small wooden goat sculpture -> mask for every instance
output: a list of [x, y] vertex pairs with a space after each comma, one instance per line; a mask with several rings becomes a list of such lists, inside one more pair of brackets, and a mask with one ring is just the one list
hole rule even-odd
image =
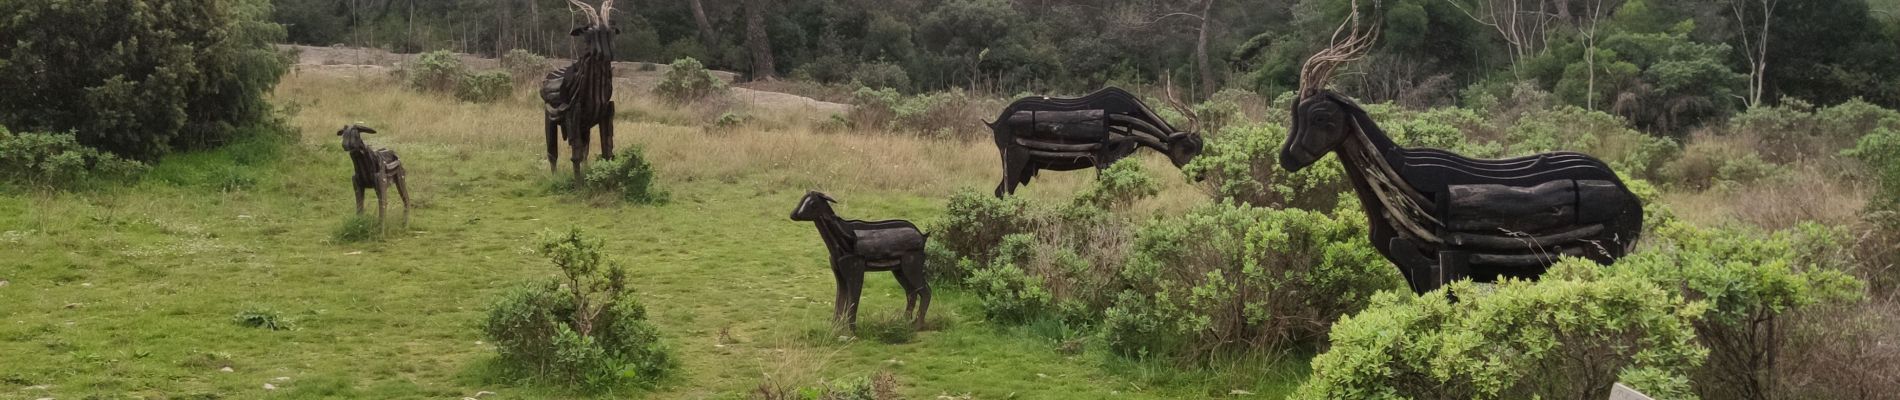
[[[1148, 147], [1166, 154], [1177, 167], [1182, 166], [1201, 153], [1203, 142], [1199, 133], [1177, 131], [1133, 95], [1119, 88], [1108, 87], [1078, 98], [1029, 97], [1014, 101], [1003, 110], [996, 121], [988, 123], [1001, 154], [1004, 176], [995, 191], [997, 198], [1012, 194], [1018, 186], [1027, 185], [1039, 170], [1069, 171], [1092, 167], [1102, 169], [1134, 153], [1139, 146]], [[1191, 111], [1177, 106], [1193, 120]]]
[[926, 236], [911, 222], [900, 220], [874, 221], [847, 220], [837, 216], [830, 206], [835, 200], [819, 191], [809, 191], [790, 216], [793, 221], [813, 221], [829, 252], [837, 290], [834, 306], [834, 321], [844, 322], [854, 330], [858, 303], [863, 285], [864, 274], [868, 271], [892, 271], [906, 293], [906, 317], [911, 317], [913, 326], [922, 327], [931, 299], [931, 291], [926, 280], [924, 251]]
[[393, 181], [403, 202], [403, 226], [407, 226], [410, 199], [406, 187], [406, 172], [400, 159], [394, 151], [387, 149], [372, 149], [361, 138], [362, 133], [377, 133], [374, 129], [362, 125], [352, 124], [344, 126], [337, 134], [342, 138], [342, 146], [350, 156], [354, 169], [352, 182], [355, 192], [357, 214], [361, 216], [364, 212], [365, 189], [374, 189], [378, 199], [378, 217], [379, 226], [384, 217], [386, 206], [386, 189]]
[[560, 140], [565, 139], [569, 144], [576, 182], [580, 181], [589, 145], [590, 130], [598, 125], [600, 132], [602, 159], [614, 159], [613, 137], [614, 133], [612, 120], [614, 115], [612, 63], [613, 57], [613, 37], [619, 30], [609, 25], [614, 0], [605, 0], [597, 11], [593, 7], [575, 0], [568, 1], [581, 10], [588, 21], [570, 32], [571, 36], [580, 37], [584, 45], [583, 53], [571, 64], [547, 74], [541, 89], [541, 96], [545, 103], [545, 128], [546, 150], [551, 173], [556, 171]]
[[1502, 277], [1535, 279], [1561, 256], [1585, 257], [1603, 263], [1614, 262], [1632, 249], [1643, 227], [1643, 204], [1605, 163], [1588, 155], [1559, 151], [1506, 160], [1471, 159], [1444, 150], [1402, 147], [1389, 138], [1358, 104], [1323, 87], [1339, 65], [1357, 58], [1372, 47], [1373, 37], [1361, 31], [1353, 15], [1350, 34], [1310, 58], [1302, 69], [1300, 99], [1292, 106], [1293, 124], [1279, 156], [1282, 168], [1290, 173], [1314, 164], [1329, 152], [1337, 154], [1370, 221], [1371, 245], [1397, 266], [1415, 291], [1421, 294], [1463, 277], [1486, 282]]

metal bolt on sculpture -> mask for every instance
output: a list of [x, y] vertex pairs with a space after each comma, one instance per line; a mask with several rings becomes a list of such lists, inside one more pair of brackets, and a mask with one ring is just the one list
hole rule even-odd
[[1585, 257], [1607, 265], [1629, 252], [1642, 229], [1643, 204], [1605, 163], [1586, 154], [1559, 152], [1502, 160], [1470, 159], [1444, 150], [1401, 147], [1391, 140], [1358, 104], [1323, 87], [1339, 65], [1357, 59], [1370, 49], [1376, 35], [1361, 31], [1356, 13], [1335, 32], [1332, 45], [1309, 58], [1301, 70], [1300, 100], [1293, 106], [1293, 125], [1279, 156], [1283, 168], [1292, 173], [1314, 163], [1331, 151], [1346, 165], [1347, 175], [1369, 218], [1371, 244], [1399, 268], [1414, 291], [1423, 294], [1461, 277], [1490, 282], [1500, 277], [1537, 278], [1561, 256]]
[[[1029, 97], [1017, 100], [1008, 105], [994, 122], [986, 123], [993, 131], [995, 142], [1001, 154], [1004, 176], [995, 191], [997, 198], [1013, 193], [1018, 186], [1027, 185], [1039, 170], [1069, 171], [1092, 167], [1100, 170], [1135, 152], [1138, 146], [1148, 147], [1167, 155], [1177, 167], [1185, 165], [1202, 152], [1203, 141], [1199, 133], [1176, 130], [1151, 110], [1135, 96], [1119, 88], [1107, 87], [1078, 98]], [[1175, 107], [1194, 121], [1192, 112], [1176, 102]]]
[[394, 184], [403, 202], [403, 223], [407, 226], [410, 201], [406, 186], [406, 172], [401, 161], [395, 152], [386, 148], [372, 149], [361, 138], [362, 133], [378, 133], [374, 129], [356, 124], [343, 126], [337, 133], [342, 139], [342, 146], [349, 155], [354, 169], [352, 185], [355, 190], [357, 216], [364, 213], [365, 189], [374, 189], [378, 202], [378, 221], [380, 226], [386, 210], [386, 192], [389, 185]]
[[610, 160], [614, 157], [613, 148], [613, 116], [616, 108], [613, 102], [612, 50], [613, 38], [619, 31], [609, 25], [614, 0], [605, 0], [598, 10], [576, 0], [567, 0], [585, 14], [588, 24], [573, 29], [569, 35], [581, 38], [585, 47], [584, 52], [574, 62], [547, 75], [540, 91], [545, 104], [545, 122], [546, 150], [551, 173], [557, 172], [558, 141], [564, 139], [569, 143], [576, 181], [581, 181], [592, 127], [598, 126], [600, 131], [602, 158]]
[[801, 200], [789, 217], [795, 221], [810, 221], [814, 223], [827, 249], [837, 286], [833, 321], [846, 323], [854, 332], [858, 302], [861, 297], [864, 275], [868, 271], [892, 271], [906, 294], [905, 316], [911, 319], [914, 327], [922, 328], [931, 299], [931, 291], [926, 279], [924, 250], [926, 237], [913, 223], [901, 220], [871, 221], [849, 220], [837, 216], [830, 205], [837, 202], [824, 193], [809, 191]]

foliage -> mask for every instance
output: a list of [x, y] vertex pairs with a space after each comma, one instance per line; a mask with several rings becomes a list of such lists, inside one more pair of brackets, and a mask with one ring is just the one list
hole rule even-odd
[[609, 260], [601, 251], [603, 244], [600, 240], [587, 238], [577, 228], [564, 233], [547, 232], [542, 235], [539, 249], [561, 272], [561, 279], [522, 285], [511, 290], [492, 306], [483, 327], [485, 337], [496, 345], [501, 361], [521, 373], [575, 387], [598, 390], [630, 384], [651, 384], [678, 364], [666, 346], [660, 342], [657, 331], [647, 320], [646, 310], [626, 286], [627, 271], [619, 263]]
[[725, 94], [728, 90], [726, 81], [714, 75], [697, 60], [689, 57], [675, 60], [653, 91], [669, 101], [680, 103], [692, 102], [709, 97]]
[[271, 121], [272, 108], [264, 99], [286, 70], [287, 61], [271, 44], [283, 40], [283, 27], [262, 20], [271, 13], [271, 3], [261, 0], [185, 0], [156, 5], [130, 0], [78, 2], [14, 1], [0, 3], [0, 35], [7, 42], [0, 50], [0, 94], [0, 124], [25, 131], [73, 132], [79, 143], [137, 160], [152, 160], [174, 149], [202, 148], [225, 143], [236, 136], [242, 127]]
[[37, 187], [70, 188], [96, 178], [122, 178], [138, 174], [147, 169], [144, 164], [81, 145], [73, 133], [52, 133], [12, 132], [0, 125], [0, 182]]
[[457, 55], [446, 50], [438, 50], [419, 55], [415, 60], [404, 65], [403, 73], [409, 86], [420, 91], [438, 93], [455, 93], [470, 70]]
[[1313, 360], [1313, 374], [1294, 398], [1606, 398], [1613, 383], [1621, 381], [1656, 398], [1690, 398], [1686, 378], [1709, 351], [1696, 344], [1691, 322], [1707, 307], [1699, 302], [1689, 302], [1647, 281], [1594, 278], [1590, 271], [1601, 267], [1586, 260], [1568, 259], [1559, 263], [1539, 282], [1508, 280], [1486, 289], [1464, 281], [1421, 296], [1395, 292], [1376, 294], [1369, 309], [1338, 321], [1331, 331], [1332, 348]]
[[818, 386], [793, 388], [771, 382], [763, 382], [753, 393], [753, 398], [760, 400], [896, 400], [902, 398], [896, 393], [897, 385], [894, 374], [882, 371], [870, 377], [842, 378], [823, 383]]
[[[528, 82], [542, 78], [551, 70], [552, 66], [547, 58], [524, 49], [513, 49], [502, 55], [499, 61], [500, 67], [510, 75], [518, 82]], [[643, 63], [643, 67], [650, 64]]]
[[1882, 127], [1861, 138], [1857, 146], [1846, 154], [1861, 160], [1873, 170], [1879, 190], [1870, 203], [1871, 208], [1885, 213], [1884, 223], [1896, 230], [1900, 230], [1900, 217], [1894, 214], [1900, 212], [1900, 127]]
[[1396, 270], [1367, 244], [1365, 218], [1349, 203], [1331, 215], [1296, 209], [1270, 209], [1225, 203], [1200, 208], [1179, 219], [1156, 221], [1136, 232], [1134, 250], [1120, 273], [1129, 286], [1106, 312], [1102, 333], [1105, 343], [1117, 352], [1128, 355], [1206, 357], [1221, 349], [1283, 349], [1319, 338], [1337, 317], [1362, 309], [1375, 291], [1401, 288]]
[[1101, 209], [1118, 210], [1138, 199], [1153, 196], [1159, 192], [1159, 184], [1143, 170], [1139, 159], [1131, 157], [1116, 162], [1109, 167], [1100, 171], [1094, 184], [1085, 189], [1074, 198], [1078, 206]]
[[507, 71], [491, 71], [482, 73], [472, 73], [462, 76], [457, 84], [455, 91], [455, 97], [463, 101], [482, 103], [494, 102], [509, 97], [513, 91], [513, 79]]
[[[984, 266], [965, 265], [959, 268], [971, 271], [967, 285], [976, 296], [986, 318], [996, 321], [1012, 323], [1026, 322], [1042, 315], [1051, 305], [1051, 294], [1043, 287], [1042, 278], [1027, 274], [1022, 266], [1031, 259], [1036, 238], [1028, 234], [1012, 234], [1004, 237], [993, 258]], [[959, 262], [975, 263], [967, 259]]]
[[352, 243], [378, 240], [382, 238], [381, 222], [373, 217], [365, 215], [351, 215], [332, 233], [332, 241], [340, 243]]
[[1291, 174], [1281, 172], [1278, 159], [1279, 149], [1287, 134], [1287, 129], [1273, 124], [1230, 126], [1207, 139], [1205, 152], [1182, 168], [1187, 177], [1201, 180], [1203, 186], [1215, 194], [1216, 198], [1263, 207], [1327, 210], [1332, 208], [1347, 188], [1343, 166], [1338, 163], [1323, 160], [1304, 170]]
[[1843, 150], [1854, 148], [1858, 140], [1881, 129], [1900, 130], [1900, 112], [1878, 106], [1856, 99], [1833, 106], [1815, 107], [1803, 101], [1788, 100], [1777, 106], [1755, 108], [1737, 115], [1729, 121], [1723, 135], [1755, 142], [1752, 150], [1768, 161], [1776, 163], [1788, 163], [1828, 158]]
[[927, 263], [930, 278], [961, 285], [975, 268], [961, 268], [959, 259], [969, 259], [972, 266], [989, 266], [996, 257], [996, 252], [1006, 236], [1031, 231], [1036, 225], [1027, 201], [1023, 197], [1011, 196], [999, 199], [973, 190], [960, 190], [951, 196], [941, 217], [930, 222], [927, 230], [932, 236], [929, 247], [942, 249], [928, 252], [935, 254]]
[[669, 197], [666, 192], [656, 187], [656, 176], [654, 168], [646, 159], [643, 150], [637, 146], [621, 150], [613, 160], [597, 160], [587, 167], [584, 186], [588, 189], [601, 192], [616, 193], [625, 201], [637, 204], [647, 204], [664, 203]]
[[914, 133], [940, 137], [970, 137], [989, 134], [969, 121], [994, 119], [993, 115], [986, 114], [996, 109], [965, 92], [959, 90], [913, 95], [906, 95], [892, 88], [875, 89], [861, 86], [852, 96], [852, 109], [847, 117], [855, 128]]

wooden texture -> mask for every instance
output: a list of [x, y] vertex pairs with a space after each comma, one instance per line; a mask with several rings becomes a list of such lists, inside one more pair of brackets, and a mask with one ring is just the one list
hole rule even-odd
[[1201, 152], [1204, 143], [1198, 134], [1176, 130], [1133, 95], [1118, 88], [1108, 87], [1078, 98], [1028, 97], [1012, 102], [990, 124], [1003, 163], [1003, 177], [994, 194], [999, 198], [1013, 193], [1017, 187], [1029, 184], [1040, 170], [1068, 171], [1089, 168], [1104, 168], [1132, 154], [1140, 147], [1147, 147], [1167, 154], [1177, 167], [1184, 165]]
[[849, 220], [839, 217], [831, 207], [835, 200], [821, 192], [809, 191], [790, 215], [791, 220], [813, 222], [827, 248], [837, 287], [833, 318], [855, 330], [857, 305], [861, 297], [864, 275], [868, 271], [892, 271], [906, 295], [906, 315], [916, 327], [922, 328], [931, 299], [931, 291], [926, 277], [924, 248], [927, 238], [912, 222], [898, 220], [874, 221]]

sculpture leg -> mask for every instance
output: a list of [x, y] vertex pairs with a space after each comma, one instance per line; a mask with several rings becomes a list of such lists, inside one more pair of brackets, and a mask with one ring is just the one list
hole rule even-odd
[[379, 230], [380, 229], [386, 234], [386, 225], [384, 224], [386, 208], [386, 184], [380, 182], [375, 189], [378, 202], [378, 212], [377, 217]]
[[845, 296], [849, 292], [848, 281], [840, 268], [841, 263], [834, 261], [833, 266], [834, 279], [836, 288], [834, 298], [834, 312], [832, 318], [832, 322], [835, 328], [839, 324], [845, 323], [844, 312], [849, 301]]
[[846, 276], [848, 287], [846, 297], [848, 301], [846, 304], [846, 325], [851, 332], [855, 333], [857, 315], [861, 299], [861, 294], [864, 278], [864, 265], [860, 262], [853, 262], [853, 267], [851, 271], [847, 271]]
[[409, 208], [411, 200], [407, 193], [406, 182], [406, 177], [400, 174], [393, 177], [398, 190], [399, 195], [403, 203], [403, 227], [407, 229], [409, 221]]
[[1004, 179], [998, 190], [997, 197], [1001, 198], [1006, 195], [1013, 195], [1014, 191], [1022, 182], [1026, 175], [1028, 175], [1029, 161], [1027, 153], [1022, 151], [1003, 150]]
[[355, 188], [356, 210], [356, 215], [361, 216], [365, 211], [365, 190], [366, 188], [360, 185], [353, 185]]
[[570, 146], [570, 159], [573, 164], [575, 177], [574, 184], [579, 185], [583, 184], [585, 159], [588, 152], [590, 128], [577, 122], [570, 122], [567, 128], [567, 139]]
[[1463, 279], [1469, 267], [1470, 253], [1465, 251], [1442, 250], [1438, 254], [1438, 261], [1432, 276], [1426, 277], [1426, 281], [1433, 286], [1426, 290], [1434, 290], [1459, 279]]
[[614, 133], [614, 103], [608, 102], [605, 112], [605, 115], [601, 116], [600, 129], [600, 133], [602, 141], [601, 147], [602, 151], [602, 159], [611, 160], [615, 158], [613, 141]]
[[[909, 271], [900, 275], [900, 278], [906, 281], [905, 287], [908, 297], [916, 299], [917, 308], [913, 318], [913, 326], [917, 329], [924, 328], [928, 309], [930, 304], [932, 295], [925, 270], [926, 257], [920, 253], [906, 256], [900, 271]], [[907, 306], [906, 316], [911, 315]]]
[[558, 173], [558, 142], [560, 137], [561, 124], [551, 118], [545, 121], [546, 150], [551, 174]]
[[907, 266], [900, 266], [899, 268], [892, 270], [894, 275], [904, 292], [906, 299], [906, 305], [904, 313], [905, 318], [910, 318], [913, 314], [917, 299], [915, 293], [916, 289], [906, 275]]

